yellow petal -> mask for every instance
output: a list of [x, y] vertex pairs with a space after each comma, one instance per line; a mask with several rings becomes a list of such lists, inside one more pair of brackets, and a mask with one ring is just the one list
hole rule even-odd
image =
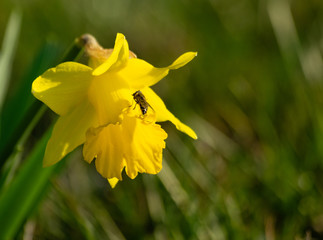
[[136, 177], [138, 172], [142, 173], [157, 174], [161, 170], [162, 166], [162, 150], [166, 146], [164, 141], [167, 137], [167, 133], [162, 129], [160, 125], [154, 123], [148, 122], [139, 118], [131, 117], [126, 115], [123, 120], [122, 124], [124, 139], [124, 144], [125, 168], [127, 175], [132, 179]]
[[168, 68], [171, 69], [177, 69], [185, 65], [189, 62], [195, 57], [197, 56], [197, 52], [188, 52], [183, 54], [173, 62]]
[[158, 123], [159, 122], [168, 121], [168, 120], [172, 122], [176, 127], [179, 131], [181, 131], [185, 133], [194, 139], [197, 139], [197, 136], [195, 132], [188, 126], [184, 124], [169, 111], [160, 97], [150, 88], [147, 87], [141, 90], [142, 92], [145, 96], [147, 101], [155, 111]]
[[91, 68], [81, 64], [73, 62], [67, 62], [61, 64], [54, 68], [49, 69], [43, 74], [36, 79], [34, 81], [32, 85], [32, 92], [35, 97], [46, 104], [48, 106], [55, 112], [60, 115], [65, 115], [85, 98], [90, 83], [92, 78], [91, 74], [92, 70]]
[[136, 58], [129, 59], [129, 60], [125, 68], [124, 68], [119, 71], [119, 75], [128, 81], [130, 85], [133, 89], [141, 89], [145, 87], [154, 85], [168, 74], [169, 70], [179, 68], [183, 66], [192, 60], [197, 54], [196, 52], [187, 52], [175, 60], [170, 66], [163, 68], [156, 68], [147, 62], [143, 60]]
[[96, 68], [106, 61], [109, 58], [113, 51], [113, 49], [105, 49], [101, 48], [99, 49], [91, 49], [86, 51], [86, 52], [89, 56], [89, 59], [88, 64], [91, 68], [95, 69]]
[[59, 161], [70, 152], [80, 145], [85, 142], [85, 134], [88, 128], [96, 122], [94, 109], [88, 102], [84, 101], [77, 107], [67, 115], [59, 117], [54, 127], [51, 137], [48, 142], [47, 145], [43, 162], [43, 166], [49, 166], [54, 164]]
[[104, 127], [98, 127], [96, 128], [92, 127], [88, 129], [86, 133], [86, 140], [83, 147], [83, 154], [84, 160], [88, 162], [89, 163], [91, 163], [93, 159], [97, 157], [97, 155], [99, 152], [99, 148], [98, 148], [100, 141], [99, 135], [103, 128]]
[[127, 82], [122, 79], [115, 73], [108, 72], [102, 75], [94, 77], [94, 80], [89, 88], [88, 95], [89, 100], [95, 108], [98, 116], [99, 121], [99, 125], [105, 125], [109, 123], [114, 123], [119, 121], [119, 116], [124, 108], [127, 108], [131, 106], [133, 101], [132, 92]]
[[118, 33], [116, 38], [114, 47], [113, 51], [106, 61], [97, 67], [93, 72], [93, 76], [98, 76], [104, 73], [113, 67], [117, 67], [125, 63], [129, 58], [129, 48], [128, 43], [124, 35], [120, 33]]
[[115, 187], [119, 180], [118, 178], [109, 178], [111, 179], [107, 179], [109, 183], [112, 188], [116, 188]]
[[131, 178], [135, 178], [139, 172], [142, 173], [156, 174], [161, 170], [162, 164], [162, 151], [165, 146], [164, 140], [168, 137], [165, 132], [159, 125], [152, 123], [147, 123], [142, 119], [125, 115], [122, 124], [111, 124], [98, 130], [94, 128], [87, 133], [87, 139], [83, 149], [83, 154], [86, 161], [91, 162], [94, 157], [96, 157], [96, 167], [98, 172], [104, 177], [108, 179], [115, 178], [122, 180], [121, 173], [124, 167], [128, 176]]
[[96, 159], [95, 164], [98, 172], [105, 178], [111, 179], [115, 177], [121, 180], [121, 172], [124, 166], [123, 161], [123, 141], [121, 133], [121, 126], [118, 124], [115, 125], [111, 124], [105, 127], [93, 128], [88, 131], [86, 135], [86, 141], [83, 148], [83, 155], [85, 160], [90, 163], [95, 157]]

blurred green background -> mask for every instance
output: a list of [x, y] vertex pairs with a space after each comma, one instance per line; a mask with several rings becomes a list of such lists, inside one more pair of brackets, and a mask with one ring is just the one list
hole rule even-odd
[[[22, 130], [32, 118], [39, 105], [30, 94], [31, 81], [48, 68], [58, 64], [75, 39], [84, 33], [92, 33], [105, 48], [112, 48], [117, 31], [123, 33], [129, 42], [130, 48], [139, 57], [157, 66], [166, 66], [185, 51], [198, 51], [198, 57], [182, 69], [174, 71], [154, 87], [173, 113], [197, 132], [199, 139], [195, 141], [179, 132], [169, 123], [161, 124], [169, 134], [163, 160], [163, 170], [157, 175], [140, 175], [134, 180], [124, 179], [113, 191], [95, 169], [82, 160], [81, 147], [64, 160], [29, 207], [13, 236], [18, 239], [269, 239], [323, 239], [323, 59], [323, 0], [240, 0], [167, 0], [159, 1], [137, 0], [78, 0], [72, 1], [56, 0], [50, 1], [32, 0], [18, 1], [0, 0], [0, 41], [4, 40], [11, 13], [16, 10], [21, 22], [18, 38], [10, 72], [6, 76], [10, 80], [1, 117], [1, 145], [4, 149], [1, 156], [2, 164], [12, 152]], [[56, 117], [48, 111], [31, 133], [19, 154], [14, 179], [44, 132]], [[16, 206], [11, 206], [7, 213], [12, 217]], [[24, 201], [25, 195], [16, 202]], [[35, 153], [39, 159], [42, 153]]]

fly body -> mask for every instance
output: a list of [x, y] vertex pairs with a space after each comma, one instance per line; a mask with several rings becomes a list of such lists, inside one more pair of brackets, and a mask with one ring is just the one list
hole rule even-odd
[[143, 115], [145, 115], [147, 113], [148, 107], [151, 107], [148, 102], [147, 102], [145, 97], [142, 92], [138, 90], [134, 93], [132, 95], [137, 105], [138, 104], [140, 107], [140, 109]]

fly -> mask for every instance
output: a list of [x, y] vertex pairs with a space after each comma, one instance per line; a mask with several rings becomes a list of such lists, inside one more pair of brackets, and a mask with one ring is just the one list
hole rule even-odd
[[[140, 109], [143, 115], [145, 115], [147, 113], [148, 107], [151, 107], [152, 108], [148, 102], [147, 102], [145, 97], [142, 93], [142, 92], [138, 90], [134, 93], [132, 95], [136, 103], [137, 104], [140, 106]], [[136, 105], [135, 105], [134, 109], [135, 109]]]

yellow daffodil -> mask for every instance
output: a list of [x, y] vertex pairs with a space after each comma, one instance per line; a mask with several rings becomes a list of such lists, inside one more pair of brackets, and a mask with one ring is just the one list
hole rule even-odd
[[[166, 132], [155, 122], [170, 121], [181, 131], [196, 139], [197, 137], [193, 130], [181, 122], [168, 110], [163, 102], [150, 87], [155, 84], [168, 74], [169, 70], [180, 68], [197, 56], [195, 52], [188, 52], [182, 55], [169, 66], [162, 68], [156, 68], [143, 60], [139, 59], [130, 51], [125, 36], [119, 33], [116, 38], [114, 49], [103, 49], [91, 35], [85, 35], [81, 38], [84, 42], [86, 52], [89, 56], [89, 66], [74, 62], [66, 62], [48, 70], [34, 81], [32, 85], [32, 92], [35, 97], [44, 103], [60, 116], [55, 125], [50, 139], [47, 145], [43, 162], [43, 166], [49, 166], [59, 161], [78, 146], [84, 143], [83, 152], [84, 159], [90, 163], [94, 158], [97, 170], [103, 177], [108, 179], [112, 187], [123, 178], [121, 174], [124, 168], [128, 176], [133, 179], [140, 173], [156, 174], [162, 169], [162, 151], [165, 146]], [[139, 90], [144, 102], [136, 102], [132, 95]], [[146, 112], [142, 112], [142, 103], [146, 103]]]

